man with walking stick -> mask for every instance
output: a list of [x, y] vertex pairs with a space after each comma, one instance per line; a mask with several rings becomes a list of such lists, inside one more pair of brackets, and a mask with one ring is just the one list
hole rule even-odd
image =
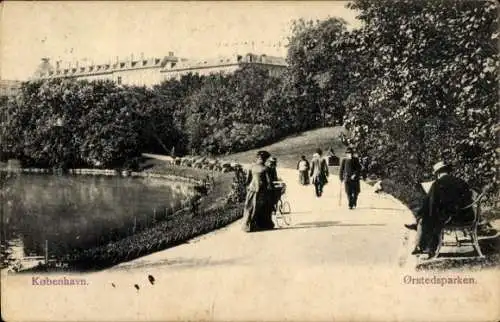
[[[348, 198], [348, 203], [349, 209], [354, 209], [357, 205], [357, 199], [360, 192], [361, 165], [358, 158], [353, 156], [354, 150], [349, 147], [346, 152], [347, 157], [342, 160], [339, 173], [341, 183], [344, 182], [345, 188]], [[339, 196], [339, 205], [341, 200]]]

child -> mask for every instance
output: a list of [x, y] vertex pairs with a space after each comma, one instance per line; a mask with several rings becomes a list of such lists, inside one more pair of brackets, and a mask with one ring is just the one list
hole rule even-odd
[[304, 185], [308, 185], [309, 183], [309, 175], [308, 173], [310, 166], [308, 161], [304, 155], [303, 154], [297, 165], [297, 168], [299, 172], [299, 180], [300, 184]]

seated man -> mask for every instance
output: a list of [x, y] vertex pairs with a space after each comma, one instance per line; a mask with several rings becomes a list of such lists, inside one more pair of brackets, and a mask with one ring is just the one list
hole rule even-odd
[[431, 186], [422, 206], [417, 215], [417, 224], [405, 225], [408, 229], [416, 229], [417, 233], [416, 246], [412, 253], [413, 255], [427, 253], [431, 259], [434, 255], [438, 244], [441, 231], [445, 224], [463, 224], [470, 223], [474, 218], [474, 213], [472, 208], [467, 208], [472, 202], [472, 192], [467, 183], [460, 179], [449, 174], [450, 170], [450, 166], [442, 162], [438, 162], [433, 166], [434, 174], [437, 178]]

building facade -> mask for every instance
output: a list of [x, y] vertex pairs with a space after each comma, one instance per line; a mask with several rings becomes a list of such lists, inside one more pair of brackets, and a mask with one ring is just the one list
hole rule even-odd
[[34, 79], [55, 79], [60, 78], [84, 80], [110, 80], [120, 84], [128, 85], [149, 86], [162, 82], [160, 70], [175, 65], [179, 58], [175, 57], [172, 52], [167, 56], [144, 59], [143, 57], [135, 60], [132, 56], [128, 59], [119, 61], [118, 56], [114, 63], [89, 64], [81, 65], [78, 63], [66, 63], [63, 67], [61, 62], [57, 61], [55, 68], [46, 57], [42, 61], [34, 75]]
[[17, 95], [20, 89], [21, 85], [21, 81], [13, 80], [0, 80], [0, 96], [8, 96], [8, 97]]
[[169, 79], [179, 79], [184, 75], [191, 73], [202, 75], [207, 75], [215, 73], [231, 73], [245, 65], [253, 64], [261, 66], [269, 70], [272, 75], [278, 75], [286, 69], [286, 63], [285, 58], [251, 54], [207, 60], [192, 60], [176, 57], [171, 51], [168, 56], [146, 59], [142, 58], [134, 60], [133, 56], [126, 60], [117, 59], [114, 63], [78, 65], [79, 63], [67, 64], [63, 66], [59, 60], [54, 68], [48, 58], [43, 58], [34, 75], [34, 79], [53, 79], [62, 78], [84, 80], [112, 80], [118, 84], [150, 87]]
[[260, 66], [268, 70], [271, 76], [279, 76], [286, 68], [287, 64], [285, 58], [263, 55], [258, 55], [250, 53], [244, 56], [238, 55], [230, 57], [224, 57], [216, 59], [206, 60], [199, 60], [195, 61], [191, 60], [187, 60], [181, 61], [173, 67], [162, 69], [161, 72], [164, 76], [163, 79], [178, 79], [184, 75], [191, 73], [203, 76], [219, 73], [230, 74], [246, 65], [253, 65]]

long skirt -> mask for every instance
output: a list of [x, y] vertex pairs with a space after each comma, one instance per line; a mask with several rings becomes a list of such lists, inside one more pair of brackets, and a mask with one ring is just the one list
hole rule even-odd
[[306, 170], [302, 171], [299, 171], [299, 180], [300, 184], [304, 185], [308, 185], [309, 183], [309, 178], [308, 171]]
[[268, 197], [264, 191], [247, 191], [247, 195], [244, 208], [244, 214], [243, 231], [250, 232], [260, 230], [265, 228], [265, 220], [266, 214], [268, 210]]

